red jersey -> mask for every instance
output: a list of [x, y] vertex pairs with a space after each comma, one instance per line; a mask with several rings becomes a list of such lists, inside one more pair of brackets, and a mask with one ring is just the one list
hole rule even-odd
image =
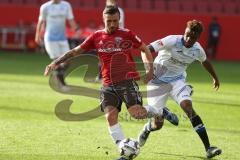
[[132, 56], [131, 52], [134, 48], [138, 48], [142, 45], [142, 41], [133, 33], [127, 29], [119, 29], [112, 34], [108, 34], [103, 30], [99, 30], [87, 38], [80, 46], [83, 49], [87, 51], [92, 49], [96, 49], [97, 53], [102, 64], [101, 72], [102, 72], [103, 81], [104, 87], [124, 80], [131, 79], [139, 79], [139, 75], [136, 70], [136, 66]]

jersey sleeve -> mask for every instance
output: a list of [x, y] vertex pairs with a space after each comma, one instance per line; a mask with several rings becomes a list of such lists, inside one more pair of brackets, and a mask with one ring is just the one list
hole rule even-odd
[[86, 38], [82, 44], [81, 43], [80, 48], [84, 49], [84, 50], [88, 51], [92, 49], [95, 49], [94, 40], [94, 34], [91, 35], [87, 38]]
[[205, 52], [201, 45], [198, 43], [198, 47], [200, 51], [198, 56], [197, 59], [198, 61], [203, 62], [207, 59], [206, 53]]
[[133, 43], [133, 48], [139, 48], [142, 44], [143, 43], [141, 39], [135, 34], [133, 32], [129, 31], [130, 36]]
[[40, 7], [39, 20], [46, 20], [47, 14], [47, 9], [46, 5], [43, 5]]
[[71, 5], [69, 4], [71, 3], [67, 3], [68, 5], [67, 18], [69, 20], [74, 19], [74, 17]]
[[156, 52], [157, 52], [161, 50], [169, 48], [175, 44], [177, 39], [175, 36], [170, 35], [170, 36], [165, 37], [161, 39], [155, 41], [149, 44], [154, 48], [155, 53]]

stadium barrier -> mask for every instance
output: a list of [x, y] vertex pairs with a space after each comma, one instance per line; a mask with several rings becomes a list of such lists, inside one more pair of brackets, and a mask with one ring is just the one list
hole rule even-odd
[[[135, 11], [126, 10], [126, 27], [132, 30], [141, 37], [144, 42], [148, 43], [159, 38], [166, 36], [170, 34], [183, 34], [185, 27], [187, 21], [191, 19], [197, 19], [202, 21], [205, 27], [205, 31], [201, 37], [200, 42], [203, 46], [205, 48], [207, 44], [207, 27], [211, 20], [212, 16], [216, 16], [217, 15], [211, 14], [198, 14], [174, 13], [152, 12], [146, 12], [134, 10]], [[217, 16], [220, 24], [222, 28], [222, 33], [218, 50], [217, 59], [220, 60], [240, 60], [240, 56], [238, 48], [238, 35], [240, 35], [240, 16], [234, 15], [223, 15]], [[20, 19], [28, 23], [36, 22], [38, 18], [39, 10], [39, 6], [22, 6], [20, 7], [16, 5], [0, 5], [0, 10], [2, 14], [0, 14], [0, 26], [8, 27], [16, 26]], [[102, 23], [102, 9], [88, 9], [74, 8], [74, 14], [77, 21], [80, 22], [81, 26], [87, 26], [90, 20], [94, 20], [98, 26]], [[34, 35], [26, 37], [33, 38]]]

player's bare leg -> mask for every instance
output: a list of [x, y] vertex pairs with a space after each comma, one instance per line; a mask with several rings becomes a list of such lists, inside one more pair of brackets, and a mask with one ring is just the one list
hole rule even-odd
[[192, 106], [192, 102], [189, 100], [185, 100], [180, 103], [180, 105], [181, 107], [187, 115], [191, 122], [193, 127], [199, 136], [204, 145], [206, 152], [206, 156], [207, 158], [211, 158], [216, 156], [220, 154], [221, 154], [222, 150], [216, 147], [210, 146], [210, 144], [207, 132], [205, 127], [199, 115], [197, 115]]

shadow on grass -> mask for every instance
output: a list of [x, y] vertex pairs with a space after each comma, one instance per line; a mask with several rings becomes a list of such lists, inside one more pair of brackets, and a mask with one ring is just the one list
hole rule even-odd
[[229, 107], [240, 107], [240, 104], [229, 103], [221, 102], [214, 102], [213, 100], [209, 99], [202, 100], [198, 99], [194, 99], [193, 101], [199, 103], [208, 104], [221, 105], [225, 105]]
[[[24, 75], [42, 75], [44, 71], [46, 65], [50, 63], [51, 62], [47, 54], [37, 54], [15, 53], [10, 53], [4, 51], [0, 51], [0, 72], [3, 73], [7, 74]], [[238, 62], [234, 62], [215, 61], [213, 64], [216, 71], [219, 76], [222, 83], [233, 83], [238, 84], [239, 82], [239, 78], [235, 78], [240, 76], [239, 71], [235, 69], [240, 67], [240, 63]], [[188, 72], [188, 78], [190, 82], [209, 83], [211, 83], [211, 79], [206, 71], [203, 69], [199, 63], [195, 62], [189, 67]], [[136, 65], [138, 70], [143, 70], [143, 64], [139, 62], [143, 62], [139, 59], [141, 58], [135, 58], [137, 63]], [[97, 65], [92, 61], [87, 61], [87, 65], [88, 64], [93, 65], [91, 66]], [[81, 59], [82, 60], [78, 63], [82, 62], [82, 63], [86, 62]], [[98, 69], [96, 66], [96, 71], [98, 71]], [[82, 71], [85, 72], [87, 71]]]
[[1, 105], [0, 110], [3, 110], [15, 112], [22, 112], [35, 113], [45, 115], [54, 115], [54, 111], [50, 112], [48, 111], [44, 111], [32, 109], [19, 108], [15, 107], [10, 107], [2, 106]]

